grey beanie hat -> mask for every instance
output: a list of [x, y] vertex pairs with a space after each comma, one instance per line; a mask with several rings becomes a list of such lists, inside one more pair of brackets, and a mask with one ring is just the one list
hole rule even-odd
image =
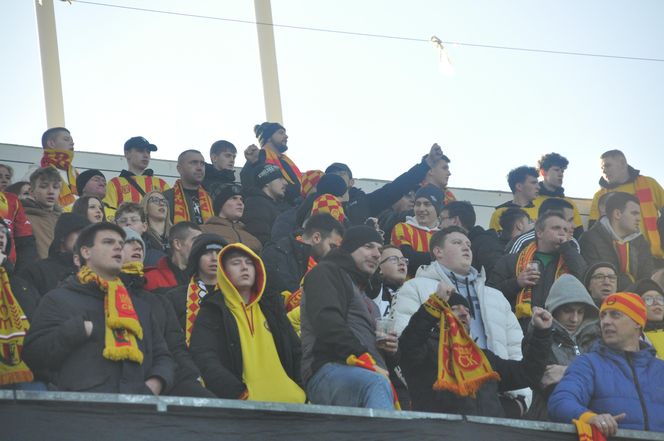
[[146, 249], [145, 243], [141, 236], [136, 231], [129, 227], [123, 227], [123, 229], [126, 235], [125, 242], [126, 243], [132, 241], [136, 241], [140, 243], [145, 253]]

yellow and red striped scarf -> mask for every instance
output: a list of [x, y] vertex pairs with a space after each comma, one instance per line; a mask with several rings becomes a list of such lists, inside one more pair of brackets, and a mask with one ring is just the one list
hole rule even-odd
[[[302, 289], [304, 278], [312, 268], [316, 266], [317, 263], [313, 257], [309, 256], [308, 262], [307, 269], [304, 275], [301, 280], [299, 288], [293, 292], [285, 291], [281, 292], [284, 299], [286, 312], [288, 313], [300, 306], [301, 302], [302, 293]], [[297, 236], [296, 240], [301, 241], [301, 236]]]
[[[189, 209], [181, 182], [178, 178], [173, 188], [174, 201], [173, 216], [174, 214], [173, 225], [183, 221], [191, 221], [189, 213]], [[198, 191], [198, 196], [202, 218], [204, 223], [205, 222], [214, 215], [212, 202], [209, 195], [202, 186], [199, 186]]]
[[432, 387], [438, 391], [448, 390], [459, 396], [469, 396], [474, 397], [481, 386], [487, 381], [493, 380], [500, 381], [500, 376], [492, 368], [485, 354], [475, 343], [453, 313], [449, 305], [434, 294], [425, 302], [424, 306], [428, 313], [435, 317], [440, 319], [440, 334], [438, 343], [437, 366], [437, 378]]
[[0, 386], [24, 382], [31, 382], [34, 378], [32, 373], [21, 357], [25, 334], [29, 328], [29, 324], [26, 315], [14, 295], [10, 284], [9, 277], [5, 268], [0, 265], [0, 311], [2, 315], [0, 322]]
[[340, 222], [343, 223], [346, 219], [343, 207], [339, 199], [335, 196], [331, 194], [322, 194], [315, 199], [312, 206], [311, 215], [322, 213], [326, 213], [330, 215]]
[[83, 266], [77, 274], [78, 281], [83, 284], [94, 283], [104, 294], [105, 332], [105, 345], [102, 356], [112, 361], [129, 360], [142, 364], [144, 355], [138, 346], [137, 338], [143, 340], [143, 331], [137, 314], [130, 296], [120, 278], [108, 281], [100, 277], [87, 266]]
[[57, 169], [62, 170], [67, 172], [68, 182], [62, 180], [62, 183], [59, 198], [59, 205], [63, 207], [72, 204], [77, 199], [78, 195], [76, 184], [76, 180], [78, 173], [72, 165], [74, 155], [74, 151], [67, 151], [51, 149], [44, 149], [40, 165], [43, 167], [51, 166]]
[[194, 277], [192, 277], [187, 286], [186, 300], [185, 333], [186, 346], [189, 347], [191, 336], [196, 319], [200, 309], [200, 302], [208, 293], [205, 285]]
[[590, 424], [579, 419], [572, 419], [573, 422], [576, 428], [579, 441], [605, 441], [606, 439], [599, 429]]
[[[302, 181], [302, 174], [295, 164], [287, 155], [278, 153], [269, 148], [265, 148], [266, 159], [265, 162], [279, 167], [284, 178], [290, 184], [294, 184], [301, 185]], [[295, 177], [290, 175], [283, 163], [285, 163], [289, 166]], [[296, 178], [297, 182], [294, 182]]]
[[[638, 175], [634, 182], [634, 194], [639, 200], [640, 205], [643, 231], [650, 245], [651, 254], [655, 257], [664, 258], [664, 251], [661, 246], [661, 238], [657, 226], [658, 212], [652, 189], [649, 184], [648, 178]], [[604, 194], [616, 191], [622, 191], [630, 193], [632, 188], [622, 188], [624, 184], [614, 189], [601, 188], [594, 197], [598, 198]]]
[[638, 176], [635, 182], [635, 194], [640, 203], [641, 215], [643, 222], [643, 226], [646, 231], [646, 235], [650, 243], [651, 253], [657, 257], [664, 257], [661, 247], [661, 240], [657, 226], [658, 212], [654, 202], [654, 199], [651, 187], [648, 184], [648, 180], [642, 176]]
[[[518, 293], [515, 308], [515, 314], [518, 319], [532, 316], [532, 291], [533, 287], [529, 286], [524, 288]], [[533, 259], [537, 250], [537, 245], [536, 241], [533, 241], [520, 252], [516, 264], [516, 277], [518, 277], [520, 273], [526, 269], [528, 264], [533, 261]], [[555, 279], [557, 279], [563, 274], [569, 272], [561, 255], [558, 260], [555, 275]]]

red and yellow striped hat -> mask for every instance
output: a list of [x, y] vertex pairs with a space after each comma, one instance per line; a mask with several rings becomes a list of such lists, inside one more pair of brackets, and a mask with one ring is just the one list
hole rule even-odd
[[645, 326], [647, 319], [647, 311], [646, 306], [641, 297], [636, 294], [629, 292], [619, 292], [606, 297], [600, 308], [600, 313], [606, 310], [617, 310], [628, 316], [643, 328]]

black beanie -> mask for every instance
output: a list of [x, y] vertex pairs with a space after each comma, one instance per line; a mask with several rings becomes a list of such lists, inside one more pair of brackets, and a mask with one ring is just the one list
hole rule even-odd
[[105, 177], [101, 171], [97, 169], [88, 169], [77, 176], [76, 181], [76, 185], [78, 196], [82, 196], [84, 187], [85, 187], [89, 180], [95, 176], [100, 176]]
[[265, 122], [261, 124], [254, 126], [254, 132], [258, 140], [261, 147], [265, 144], [276, 131], [280, 129], [285, 129], [281, 124], [274, 122]]
[[599, 262], [590, 266], [587, 270], [585, 274], [584, 281], [584, 285], [588, 290], [591, 282], [593, 273], [599, 268], [609, 268], [613, 270], [616, 275], [618, 275], [618, 272], [616, 268], [612, 263], [608, 262]]
[[191, 249], [186, 270], [188, 275], [191, 276], [198, 271], [198, 266], [200, 258], [206, 251], [213, 249], [221, 249], [229, 243], [226, 240], [217, 234], [207, 233], [203, 233], [194, 238]]
[[331, 174], [324, 174], [321, 178], [316, 187], [317, 193], [318, 195], [327, 194], [331, 194], [337, 197], [340, 197], [344, 195], [347, 189], [346, 183], [339, 175]]
[[256, 171], [255, 177], [258, 188], [262, 188], [266, 185], [274, 180], [282, 177], [283, 176], [280, 168], [274, 165], [270, 164], [264, 164], [257, 168]]
[[465, 306], [468, 310], [470, 310], [470, 306], [468, 300], [456, 292], [452, 294], [448, 300], [448, 303], [450, 307], [457, 305], [461, 305]]
[[415, 200], [421, 198], [425, 198], [431, 202], [435, 209], [437, 214], [439, 214], [443, 206], [444, 200], [444, 195], [442, 191], [437, 187], [430, 184], [420, 188], [415, 195]]
[[234, 183], [229, 184], [225, 184], [219, 187], [219, 188], [213, 202], [213, 206], [214, 214], [218, 215], [226, 201], [232, 197], [238, 195], [242, 195], [242, 188], [240, 184]]
[[347, 252], [352, 253], [359, 248], [364, 245], [371, 242], [383, 243], [383, 239], [375, 228], [364, 225], [358, 225], [347, 229], [342, 241], [341, 248]]

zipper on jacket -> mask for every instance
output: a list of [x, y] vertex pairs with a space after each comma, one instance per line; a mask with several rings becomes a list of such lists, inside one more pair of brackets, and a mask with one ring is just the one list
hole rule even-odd
[[650, 431], [647, 409], [645, 405], [640, 386], [632, 361], [632, 355], [628, 352], [626, 352], [627, 361], [632, 373], [633, 379], [637, 392], [642, 410], [644, 423], [644, 431]]

